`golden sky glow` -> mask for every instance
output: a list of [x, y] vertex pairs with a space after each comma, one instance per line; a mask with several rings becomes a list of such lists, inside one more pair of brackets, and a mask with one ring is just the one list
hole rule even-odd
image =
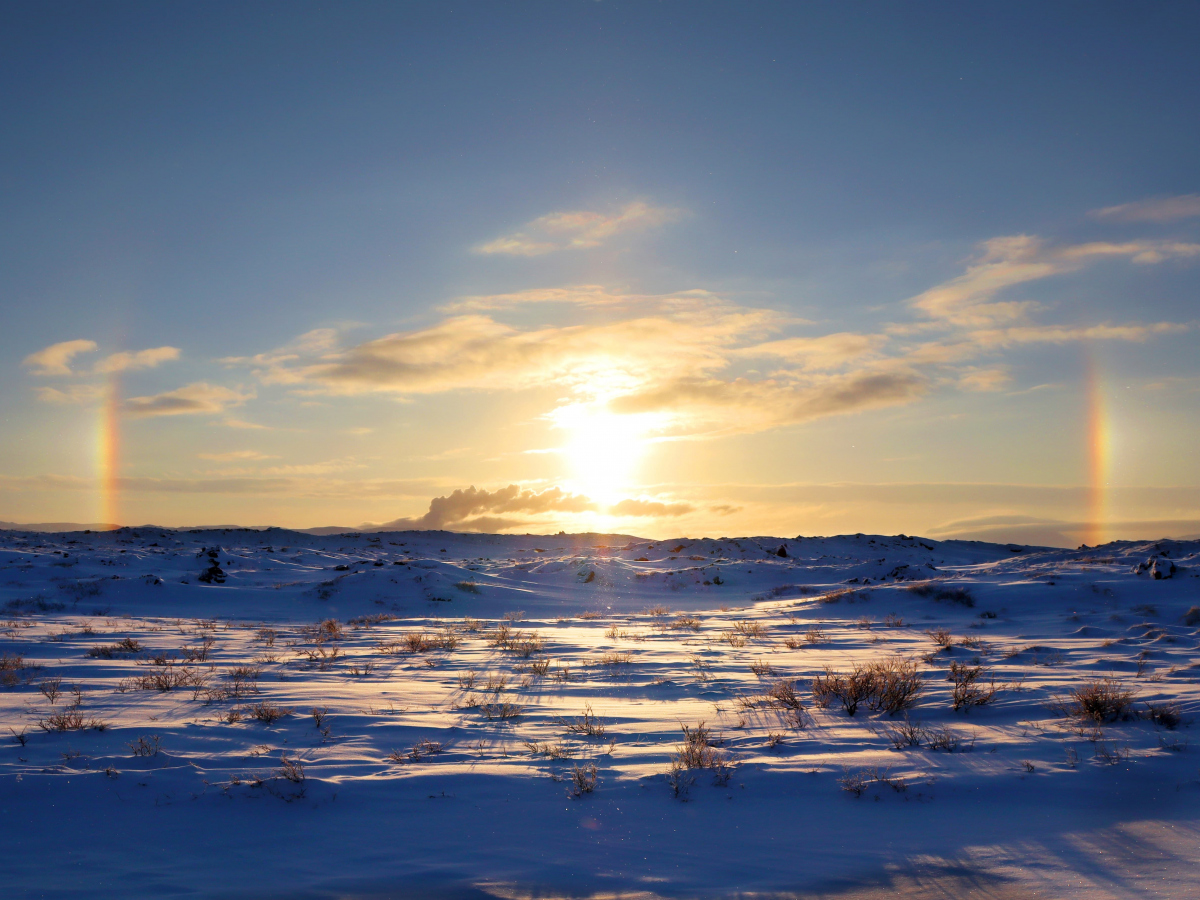
[[379, 18], [379, 28], [347, 27], [348, 55], [298, 13], [291, 37], [248, 27], [240, 53], [176, 8], [158, 31], [138, 19], [107, 30], [114, 47], [65, 21], [34, 27], [34, 9], [0, 69], [13, 79], [0, 171], [10, 173], [0, 207], [0, 360], [0, 521], [439, 528], [536, 532], [602, 528], [646, 536], [898, 532], [1060, 543], [1200, 534], [1200, 354], [1200, 203], [1193, 159], [1200, 136], [1193, 52], [1165, 31], [1139, 45], [1136, 65], [1107, 65], [1115, 12], [1070, 18], [1071, 45], [1033, 48], [1026, 31], [998, 20], [964, 41], [912, 28], [902, 5], [863, 19], [801, 6], [698, 12], [685, 35], [656, 6], [556, 5], [522, 28], [493, 10], [463, 23], [453, 11], [387, 4], [354, 14]]

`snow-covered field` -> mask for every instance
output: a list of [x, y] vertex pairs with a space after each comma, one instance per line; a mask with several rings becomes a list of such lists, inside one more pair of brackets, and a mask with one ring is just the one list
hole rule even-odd
[[1192, 724], [1200, 703], [1200, 543], [1123, 543], [1076, 551], [881, 536], [652, 541], [617, 535], [508, 536], [429, 532], [320, 536], [280, 530], [175, 531], [143, 528], [88, 534], [0, 533], [0, 614], [3, 630], [0, 870], [4, 897], [230, 897], [641, 896], [1200, 897], [1200, 764]]

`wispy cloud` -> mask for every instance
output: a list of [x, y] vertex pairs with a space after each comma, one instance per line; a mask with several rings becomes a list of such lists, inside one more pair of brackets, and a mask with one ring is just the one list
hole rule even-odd
[[1090, 262], [1108, 258], [1127, 258], [1138, 264], [1155, 264], [1170, 258], [1200, 258], [1200, 244], [1161, 241], [1099, 242], [1061, 246], [1050, 245], [1036, 236], [1018, 235], [992, 239], [983, 243], [981, 255], [969, 265], [964, 274], [926, 291], [911, 300], [911, 307], [930, 318], [952, 326], [976, 328], [1019, 322], [1037, 307], [1032, 301], [1001, 300], [996, 297], [1003, 291], [1018, 285], [1078, 270]]
[[193, 414], [222, 414], [227, 407], [240, 405], [252, 398], [254, 394], [200, 382], [152, 396], [133, 397], [126, 400], [123, 407], [126, 413], [134, 417], [150, 417]]
[[90, 340], [78, 339], [54, 344], [29, 355], [22, 362], [35, 375], [46, 377], [59, 377], [80, 374], [109, 374], [156, 367], [162, 363], [178, 359], [181, 352], [178, 348], [167, 346], [152, 348], [134, 352], [119, 352], [111, 354], [98, 362], [88, 372], [80, 373], [72, 369], [72, 362], [76, 356], [97, 351], [97, 343]]
[[896, 371], [864, 371], [807, 379], [686, 379], [654, 385], [616, 397], [607, 404], [614, 413], [629, 414], [657, 412], [665, 415], [669, 423], [663, 430], [670, 436], [715, 436], [739, 433], [752, 433], [826, 417], [906, 404], [920, 398], [930, 389], [930, 379], [916, 371], [900, 369]]
[[618, 502], [607, 510], [610, 515], [622, 517], [677, 517], [693, 512], [695, 508], [690, 504], [683, 502], [666, 503], [659, 501], [636, 498], [628, 498]]
[[31, 370], [33, 374], [41, 376], [68, 376], [73, 374], [70, 365], [75, 356], [95, 351], [98, 346], [93, 340], [77, 339], [53, 344], [39, 351], [29, 354], [23, 361], [23, 365]]
[[178, 359], [181, 352], [179, 348], [165, 346], [134, 352], [119, 352], [111, 355], [97, 363], [93, 370], [97, 374], [104, 374], [152, 368], [157, 366], [164, 362], [171, 361]]
[[598, 247], [621, 233], [648, 229], [676, 220], [681, 213], [677, 210], [654, 206], [642, 201], [634, 201], [613, 214], [583, 210], [552, 213], [534, 220], [512, 234], [499, 237], [476, 248], [476, 252], [487, 255], [536, 256], [567, 249], [588, 249]]
[[36, 395], [39, 401], [56, 405], [76, 405], [93, 403], [102, 400], [108, 393], [107, 388], [101, 384], [76, 384], [58, 388], [43, 386], [36, 388]]
[[1192, 194], [1158, 197], [1099, 209], [1092, 211], [1091, 215], [1096, 218], [1135, 222], [1148, 222], [1165, 223], [1200, 216], [1200, 194]]
[[787, 320], [775, 311], [731, 306], [709, 297], [681, 299], [672, 295], [644, 305], [644, 313], [591, 324], [521, 328], [484, 315], [453, 316], [427, 329], [396, 333], [324, 356], [322, 360], [298, 365], [289, 360], [254, 371], [267, 382], [311, 386], [333, 393], [390, 392], [400, 394], [436, 393], [453, 390], [514, 390], [555, 383], [599, 393], [615, 393], [650, 381], [698, 375], [728, 366], [727, 348], [742, 341], [760, 339]]
[[[1137, 323], [1067, 326], [1036, 323], [1034, 303], [1006, 299], [1005, 290], [1027, 282], [1069, 272], [1101, 259], [1122, 258], [1145, 264], [1200, 255], [1200, 245], [1154, 242], [1052, 246], [1037, 237], [1017, 236], [988, 241], [963, 273], [909, 301], [919, 320], [885, 325], [877, 331], [784, 336], [788, 331], [813, 325], [771, 309], [740, 306], [706, 290], [643, 296], [591, 285], [462, 298], [446, 310], [459, 313], [425, 328], [400, 332], [340, 349], [325, 335], [306, 352], [302, 342], [245, 360], [259, 379], [311, 395], [383, 393], [402, 396], [460, 391], [517, 391], [554, 385], [574, 395], [567, 403], [591, 403], [619, 414], [654, 414], [653, 435], [667, 439], [755, 432], [825, 417], [909, 404], [940, 388], [996, 392], [1011, 383], [1011, 370], [998, 356], [1013, 346], [1109, 340], [1140, 341], [1188, 329], [1185, 323]], [[558, 303], [557, 316], [579, 324], [527, 325], [504, 321], [506, 312]]]
[[279, 457], [267, 455], [255, 450], [241, 450], [222, 453], [203, 453], [197, 454], [198, 458], [211, 461], [222, 462], [247, 461], [258, 461], [278, 458]]

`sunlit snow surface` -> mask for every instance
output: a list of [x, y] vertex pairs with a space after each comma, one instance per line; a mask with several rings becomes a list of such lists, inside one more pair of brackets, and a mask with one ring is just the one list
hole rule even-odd
[[[205, 897], [672, 896], [838, 896], [854, 887], [915, 896], [1200, 897], [1200, 756], [1192, 725], [1200, 696], [1200, 564], [1200, 542], [1123, 543], [1076, 551], [881, 536], [648, 541], [627, 536], [506, 536], [435, 533], [315, 536], [281, 530], [180, 532], [151, 529], [53, 535], [0, 531], [4, 746], [0, 752], [1, 864], [4, 897], [185, 896]], [[888, 734], [905, 716], [814, 703], [813, 676], [899, 655], [916, 661], [924, 686], [907, 717], [926, 731], [919, 745], [897, 750]], [[1105, 676], [1136, 696], [1128, 716], [1099, 724], [1063, 714], [1071, 691]], [[667, 778], [684, 731], [704, 723], [726, 772], [698, 768]], [[950, 665], [982, 666], [981, 682], [1001, 688], [989, 704], [954, 712]], [[767, 694], [790, 679], [804, 708], [799, 714]], [[929, 748], [944, 725], [960, 741], [956, 750]], [[587, 708], [603, 736], [572, 732]], [[594, 764], [594, 790], [575, 796], [575, 770], [587, 785]], [[268, 724], [253, 714], [272, 707], [289, 713]], [[937, 873], [961, 879], [948, 895]], [[302, 766], [287, 779], [283, 759]]]

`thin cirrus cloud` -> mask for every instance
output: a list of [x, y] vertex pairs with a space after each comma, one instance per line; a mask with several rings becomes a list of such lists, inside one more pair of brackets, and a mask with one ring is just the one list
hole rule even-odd
[[971, 263], [964, 274], [926, 291], [910, 300], [912, 308], [937, 323], [955, 327], [980, 328], [1021, 321], [1038, 307], [1031, 301], [997, 300], [998, 293], [1014, 286], [1076, 271], [1095, 261], [1116, 258], [1126, 258], [1137, 264], [1152, 265], [1171, 259], [1190, 259], [1200, 257], [1200, 244], [1164, 241], [1097, 242], [1056, 247], [1031, 234], [994, 238], [983, 243], [981, 256]]
[[126, 352], [118, 352], [107, 357], [96, 364], [92, 371], [97, 374], [105, 374], [153, 368], [164, 362], [173, 361], [179, 358], [181, 352], [178, 348], [166, 346], [144, 350], [132, 353]]
[[1192, 194], [1152, 198], [1094, 210], [1091, 214], [1094, 218], [1133, 222], [1145, 222], [1166, 223], [1200, 216], [1200, 194]]
[[424, 394], [458, 390], [519, 390], [552, 383], [610, 395], [651, 380], [698, 375], [728, 366], [727, 349], [731, 343], [757, 340], [777, 329], [787, 319], [775, 311], [734, 306], [708, 293], [685, 296], [671, 295], [654, 298], [596, 324], [517, 327], [483, 314], [454, 316], [425, 329], [396, 333], [306, 362], [264, 355], [267, 364], [253, 371], [267, 383], [292, 384], [337, 394], [371, 393]]
[[198, 382], [170, 391], [150, 396], [132, 397], [125, 401], [123, 408], [128, 415], [137, 418], [147, 418], [164, 416], [223, 413], [228, 407], [240, 405], [253, 398], [252, 394], [202, 382]]
[[[153, 368], [165, 362], [178, 359], [181, 352], [179, 348], [168, 346], [147, 349], [135, 352], [120, 352], [114, 353], [97, 362], [91, 369], [82, 373], [72, 368], [75, 357], [98, 350], [98, 344], [92, 340], [77, 339], [53, 344], [24, 358], [23, 364], [32, 374], [43, 377], [66, 377], [81, 374], [113, 374], [122, 372]], [[63, 402], [56, 398], [49, 402]], [[50, 398], [56, 395], [46, 394]]]
[[258, 461], [279, 458], [253, 450], [240, 450], [221, 453], [203, 453], [197, 454], [198, 458], [210, 461], [221, 462], [235, 462]]
[[80, 405], [98, 402], [108, 395], [108, 390], [104, 384], [76, 384], [60, 388], [41, 386], [36, 389], [36, 396], [40, 402], [56, 405]]
[[485, 255], [502, 255], [531, 257], [568, 249], [589, 249], [599, 247], [620, 234], [654, 228], [678, 219], [681, 211], [651, 205], [643, 201], [634, 201], [613, 214], [583, 210], [552, 213], [533, 220], [514, 233], [496, 238], [476, 248], [476, 252]]
[[[1006, 292], [1019, 285], [1073, 272], [1105, 259], [1123, 259], [1142, 266], [1200, 257], [1200, 245], [1165, 241], [1057, 245], [1027, 234], [987, 240], [962, 273], [908, 300], [907, 306], [918, 318], [884, 325], [875, 332], [840, 332], [811, 336], [786, 335], [786, 331], [814, 324], [772, 309], [741, 306], [706, 290], [642, 296], [590, 284], [461, 299], [443, 308], [446, 318], [425, 328], [395, 333], [342, 349], [327, 332], [307, 353], [300, 342], [244, 361], [262, 381], [313, 394], [389, 393], [402, 396], [463, 391], [517, 391], [554, 385], [576, 395], [573, 401], [606, 404], [613, 413], [655, 413], [659, 437], [703, 437], [756, 432], [826, 417], [913, 403], [941, 387], [977, 392], [1003, 390], [1012, 376], [1000, 355], [1014, 346], [1108, 340], [1137, 341], [1188, 329], [1187, 324], [1164, 322], [1062, 326], [1035, 322], [1040, 307], [1032, 301], [1010, 299]], [[585, 319], [577, 324], [516, 325], [504, 320], [508, 311], [540, 307], [559, 320]]]
[[71, 367], [72, 360], [78, 355], [95, 351], [98, 346], [94, 341], [81, 339], [56, 343], [25, 357], [22, 364], [31, 370], [32, 374], [45, 377], [58, 376], [68, 376], [73, 374]]

